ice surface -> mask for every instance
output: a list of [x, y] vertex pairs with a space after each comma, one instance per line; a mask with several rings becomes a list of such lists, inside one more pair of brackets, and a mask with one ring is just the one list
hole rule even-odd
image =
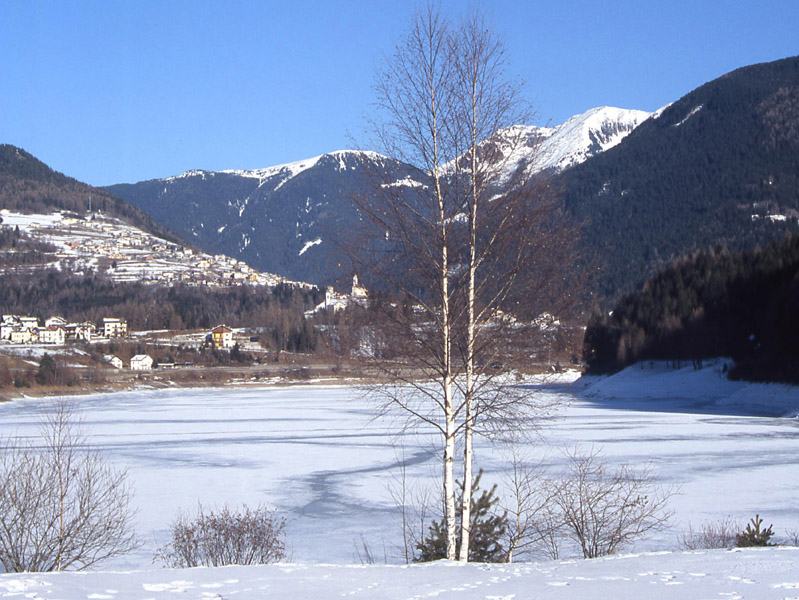
[[[349, 563], [356, 559], [355, 547], [364, 540], [388, 562], [398, 562], [399, 516], [387, 489], [399, 479], [399, 464], [406, 462], [408, 481], [426, 483], [434, 490], [440, 469], [436, 435], [428, 430], [400, 430], [398, 419], [374, 419], [375, 405], [359, 388], [319, 385], [295, 387], [240, 387], [141, 391], [80, 397], [76, 400], [91, 435], [91, 443], [102, 449], [116, 465], [127, 468], [135, 489], [142, 550], [111, 565], [116, 568], [144, 568], [150, 565], [156, 544], [165, 542], [168, 525], [180, 511], [193, 511], [199, 501], [208, 506], [268, 503], [288, 517], [288, 542], [291, 559], [305, 563]], [[555, 471], [566, 463], [565, 451], [576, 443], [601, 449], [611, 463], [651, 464], [654, 476], [663, 483], [681, 485], [681, 494], [671, 500], [674, 528], [638, 545], [637, 550], [676, 549], [679, 532], [690, 524], [730, 516], [746, 521], [757, 512], [780, 533], [798, 526], [799, 512], [796, 507], [799, 425], [796, 419], [765, 416], [768, 398], [777, 398], [778, 413], [799, 396], [794, 387], [739, 384], [720, 379], [717, 365], [699, 372], [667, 371], [664, 365], [655, 365], [649, 373], [637, 367], [610, 378], [530, 384], [544, 397], [561, 399], [563, 407], [527, 450]], [[34, 435], [48, 401], [28, 399], [0, 404], [0, 435]], [[479, 441], [476, 461], [486, 472], [484, 483], [502, 483], [508, 449]], [[755, 400], [753, 407], [745, 407], [747, 397]]]

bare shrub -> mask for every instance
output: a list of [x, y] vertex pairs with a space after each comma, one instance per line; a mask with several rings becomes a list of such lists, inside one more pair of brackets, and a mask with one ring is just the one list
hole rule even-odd
[[799, 530], [792, 530], [786, 530], [787, 543], [792, 546], [799, 547]]
[[657, 485], [648, 470], [637, 471], [625, 464], [612, 471], [600, 458], [598, 452], [593, 451], [586, 454], [572, 453], [569, 472], [559, 483], [553, 492], [553, 502], [557, 509], [566, 535], [577, 543], [586, 559], [615, 553], [613, 552], [650, 532], [664, 529], [671, 515], [667, 508], [667, 502], [674, 491]]
[[156, 559], [160, 559], [170, 568], [182, 568], [204, 566], [271, 564], [285, 557], [285, 519], [277, 516], [272, 510], [260, 505], [253, 509], [245, 505], [236, 512], [226, 506], [217, 511], [206, 511], [200, 504], [196, 517], [190, 519], [182, 513], [171, 525], [171, 542], [157, 550]]
[[736, 546], [736, 537], [738, 533], [742, 528], [739, 522], [728, 516], [722, 520], [705, 522], [695, 531], [690, 524], [687, 532], [681, 535], [680, 540], [681, 547], [688, 550], [713, 549], [723, 548], [730, 549]]
[[131, 492], [125, 471], [118, 471], [109, 466], [100, 454], [89, 449], [71, 405], [60, 400], [47, 415], [38, 440], [11, 438], [0, 443], [0, 563], [7, 572], [53, 571], [72, 568], [81, 570], [134, 549], [136, 545], [133, 529], [133, 511], [130, 507]]
[[545, 556], [554, 560], [560, 557], [560, 538], [562, 534], [563, 524], [554, 510], [553, 500], [557, 487], [551, 480], [547, 479], [541, 466], [527, 464], [520, 458], [514, 449], [511, 464], [505, 475], [503, 500], [501, 506], [506, 513], [508, 522], [505, 545], [507, 562], [512, 562], [517, 556]]

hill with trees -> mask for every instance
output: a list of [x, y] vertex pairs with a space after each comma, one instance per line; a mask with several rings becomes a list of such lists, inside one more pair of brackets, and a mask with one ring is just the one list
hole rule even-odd
[[84, 215], [91, 211], [101, 211], [110, 216], [119, 218], [134, 226], [176, 243], [184, 244], [180, 238], [155, 222], [146, 213], [108, 192], [85, 184], [54, 170], [24, 150], [8, 144], [0, 144], [0, 207], [27, 214], [52, 212], [56, 210], [68, 211]]
[[606, 303], [641, 286], [645, 279], [680, 255], [723, 244], [731, 250], [750, 249], [799, 230], [799, 56], [741, 68], [701, 86], [642, 123], [618, 145], [563, 173], [558, 182], [572, 216], [584, 223], [583, 242], [587, 254], [597, 257], [602, 270], [594, 286]]
[[638, 361], [655, 360], [691, 361], [699, 368], [704, 358], [730, 356], [736, 363], [730, 374], [732, 378], [799, 383], [799, 236], [795, 235], [755, 250], [735, 253], [723, 247], [695, 253], [679, 260], [647, 282], [640, 292], [624, 296], [609, 315], [594, 315], [585, 333], [584, 356], [589, 372], [596, 374], [616, 371]]

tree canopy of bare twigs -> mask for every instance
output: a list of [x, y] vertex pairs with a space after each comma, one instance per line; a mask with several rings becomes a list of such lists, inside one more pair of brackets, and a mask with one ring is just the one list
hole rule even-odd
[[[536, 145], [515, 126], [530, 120], [530, 112], [522, 97], [520, 84], [507, 74], [503, 44], [478, 10], [455, 23], [443, 17], [433, 5], [417, 14], [380, 73], [376, 85], [378, 104], [373, 128], [386, 156], [416, 167], [411, 181], [389, 181], [376, 176], [369, 192], [355, 199], [362, 223], [353, 240], [353, 267], [382, 294], [372, 298], [371, 312], [379, 314], [372, 327], [378, 332], [375, 352], [381, 360], [393, 359], [385, 368], [391, 382], [380, 390], [388, 405], [404, 409], [416, 422], [431, 426], [442, 434], [442, 482], [448, 559], [468, 559], [474, 433], [507, 435], [530, 427], [541, 408], [533, 394], [507, 377], [507, 370], [530, 358], [530, 343], [534, 336], [533, 317], [543, 310], [557, 310], [570, 296], [563, 292], [565, 267], [573, 258], [575, 231], [565, 226], [557, 199], [543, 177], [532, 178], [527, 164], [517, 162], [520, 154], [533, 158]], [[464, 442], [460, 542], [456, 520], [454, 475], [456, 439]]]
[[126, 472], [113, 469], [100, 454], [90, 449], [71, 405], [59, 400], [47, 414], [38, 440], [14, 438], [3, 441], [0, 450], [0, 562], [7, 572], [48, 571], [67, 569], [81, 570], [134, 549], [136, 545], [133, 529], [134, 512], [130, 506], [131, 492]]

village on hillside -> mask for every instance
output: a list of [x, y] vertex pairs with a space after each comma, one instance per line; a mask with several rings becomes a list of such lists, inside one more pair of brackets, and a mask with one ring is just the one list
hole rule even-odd
[[15, 266], [13, 270], [26, 272], [43, 268], [53, 268], [80, 273], [102, 272], [114, 282], [140, 282], [167, 285], [178, 283], [201, 286], [221, 286], [241, 284], [274, 286], [283, 283], [295, 283], [277, 275], [259, 272], [242, 261], [225, 255], [210, 255], [163, 239], [98, 212], [94, 212], [87, 218], [61, 211], [46, 215], [28, 215], [2, 209], [0, 215], [2, 227], [17, 230], [53, 247], [53, 253], [48, 255], [48, 261], [44, 264]]

